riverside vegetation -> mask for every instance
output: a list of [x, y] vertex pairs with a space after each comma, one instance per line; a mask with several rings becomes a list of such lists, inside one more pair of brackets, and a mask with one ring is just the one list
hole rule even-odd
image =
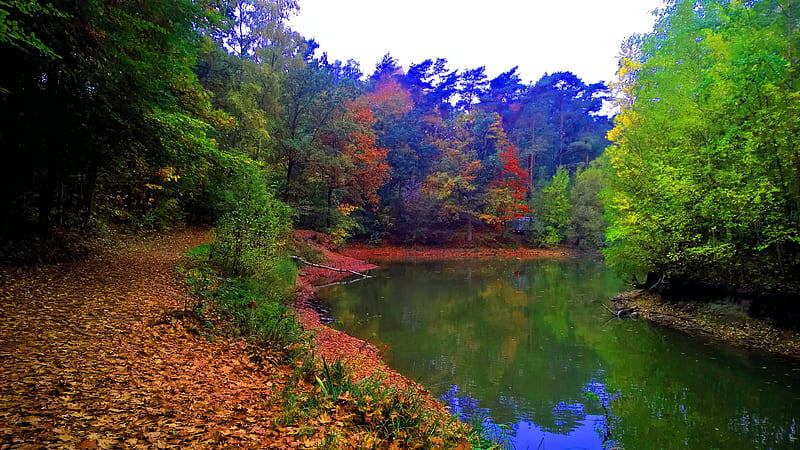
[[[353, 447], [382, 448], [494, 448], [493, 444], [470, 427], [455, 420], [440, 408], [432, 410], [414, 389], [385, 383], [386, 375], [378, 370], [362, 380], [354, 380], [351, 367], [339, 360], [329, 361], [315, 353], [310, 330], [304, 329], [295, 312], [289, 305], [298, 271], [292, 260], [286, 257], [273, 264], [264, 264], [267, 255], [288, 236], [274, 235], [270, 238], [249, 227], [238, 230], [246, 235], [236, 243], [260, 243], [256, 245], [225, 246], [223, 239], [216, 239], [211, 245], [194, 248], [182, 269], [194, 299], [189, 311], [204, 324], [202, 331], [212, 338], [221, 331], [248, 338], [253, 343], [254, 359], [292, 367], [291, 376], [280, 395], [283, 406], [281, 415], [275, 422], [283, 425], [302, 424], [298, 439], [308, 445], [329, 448]], [[307, 258], [319, 259], [319, 255], [306, 243], [297, 241]], [[220, 317], [222, 321], [211, 321], [210, 317]], [[228, 325], [218, 329], [218, 323]]]

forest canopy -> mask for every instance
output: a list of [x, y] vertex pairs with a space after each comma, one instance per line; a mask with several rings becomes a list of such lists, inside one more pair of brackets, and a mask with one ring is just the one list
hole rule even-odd
[[[584, 168], [604, 151], [610, 120], [600, 113], [609, 91], [603, 83], [588, 84], [570, 72], [546, 74], [535, 83], [524, 83], [515, 68], [489, 79], [484, 67], [461, 70], [450, 68], [445, 58], [428, 59], [403, 68], [388, 53], [367, 76], [356, 61], [331, 61], [310, 41], [287, 27], [287, 19], [300, 8], [295, 1], [251, 0], [123, 3], [14, 0], [0, 3], [0, 50], [13, 69], [0, 75], [3, 126], [0, 141], [9, 158], [3, 168], [1, 237], [5, 249], [15, 240], [92, 235], [112, 227], [155, 229], [182, 223], [214, 223], [256, 190], [269, 191], [255, 196], [288, 204], [293, 226], [329, 232], [338, 237], [391, 238], [399, 242], [443, 243], [454, 233], [468, 229], [503, 230], [512, 218], [534, 215], [536, 194], [561, 168]], [[541, 223], [562, 239], [565, 227]]]
[[389, 53], [366, 75], [356, 61], [330, 61], [315, 43], [289, 28], [286, 21], [299, 10], [298, 2], [282, 0], [100, 2], [9, 0], [0, 2], [0, 51], [11, 69], [0, 73], [0, 144], [8, 156], [2, 170], [0, 245], [4, 261], [27, 258], [15, 243], [24, 241], [46, 248], [113, 229], [157, 229], [187, 223], [225, 224], [225, 234], [256, 231], [278, 247], [292, 227], [328, 232], [340, 243], [349, 238], [441, 245], [479, 230], [506, 239], [516, 218], [527, 220], [525, 244], [542, 246], [575, 245], [585, 248], [605, 247], [608, 259], [622, 274], [655, 273], [663, 281], [693, 279], [729, 285], [798, 291], [800, 254], [800, 158], [795, 143], [798, 130], [797, 8], [792, 1], [675, 0], [664, 3], [652, 33], [633, 36], [623, 43], [617, 80], [611, 84], [587, 83], [569, 71], [549, 73], [525, 83], [515, 68], [490, 78], [484, 68], [451, 68], [444, 56], [401, 66]]

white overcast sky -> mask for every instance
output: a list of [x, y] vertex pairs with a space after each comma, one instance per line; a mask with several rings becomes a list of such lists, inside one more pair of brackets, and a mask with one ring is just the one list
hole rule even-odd
[[633, 33], [651, 31], [655, 20], [652, 11], [663, 4], [660, 0], [299, 0], [300, 13], [290, 21], [290, 26], [307, 38], [314, 38], [331, 61], [353, 59], [359, 62], [364, 73], [370, 75], [379, 59], [388, 52], [404, 67], [429, 59], [444, 58], [448, 60], [448, 68], [462, 70], [485, 66], [487, 75], [491, 78], [516, 66], [523, 82], [535, 82], [546, 72], [571, 71], [587, 82], [612, 81], [617, 67], [617, 57], [622, 41]]

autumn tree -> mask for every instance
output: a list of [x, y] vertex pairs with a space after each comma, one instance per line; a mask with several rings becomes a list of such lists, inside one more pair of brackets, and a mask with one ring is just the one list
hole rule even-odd
[[322, 183], [325, 200], [326, 228], [333, 226], [334, 206], [341, 206], [340, 211], [352, 211], [352, 208], [361, 208], [375, 211], [379, 205], [378, 189], [388, 180], [389, 167], [385, 160], [388, 151], [376, 147], [375, 132], [373, 128], [375, 121], [367, 98], [362, 96], [347, 103], [341, 117], [335, 121], [322, 136], [321, 141], [323, 148], [313, 159], [309, 172], [312, 177], [319, 177]]
[[421, 187], [422, 193], [430, 198], [435, 199], [438, 206], [435, 212], [436, 218], [439, 223], [448, 226], [459, 223], [465, 223], [468, 230], [467, 240], [472, 241], [473, 219], [479, 215], [478, 208], [479, 199], [476, 184], [476, 175], [481, 167], [480, 161], [474, 159], [474, 153], [452, 141], [441, 140], [436, 143], [442, 151], [441, 158], [434, 172], [426, 178]]
[[525, 216], [533, 212], [528, 203], [528, 189], [527, 185], [528, 173], [520, 167], [517, 148], [509, 143], [499, 155], [502, 166], [502, 171], [499, 178], [495, 180], [489, 185], [485, 198], [484, 213], [480, 216], [483, 220], [497, 228], [502, 228], [511, 220]]

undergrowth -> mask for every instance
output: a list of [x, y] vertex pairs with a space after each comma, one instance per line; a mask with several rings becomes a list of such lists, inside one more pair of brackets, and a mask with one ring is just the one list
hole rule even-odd
[[190, 250], [182, 262], [181, 270], [192, 297], [186, 305], [186, 310], [199, 319], [204, 325], [204, 333], [213, 338], [218, 334], [213, 318], [218, 317], [224, 319], [229, 330], [224, 330], [237, 337], [246, 337], [255, 344], [254, 348], [265, 350], [268, 357], [278, 363], [288, 363], [308, 352], [309, 336], [302, 329], [295, 316], [294, 310], [287, 305], [288, 293], [288, 286], [293, 285], [297, 269], [276, 267], [281, 269], [273, 271], [273, 279], [277, 280], [268, 286], [253, 279], [243, 279], [224, 276], [210, 264], [208, 257], [208, 246], [201, 246]]

